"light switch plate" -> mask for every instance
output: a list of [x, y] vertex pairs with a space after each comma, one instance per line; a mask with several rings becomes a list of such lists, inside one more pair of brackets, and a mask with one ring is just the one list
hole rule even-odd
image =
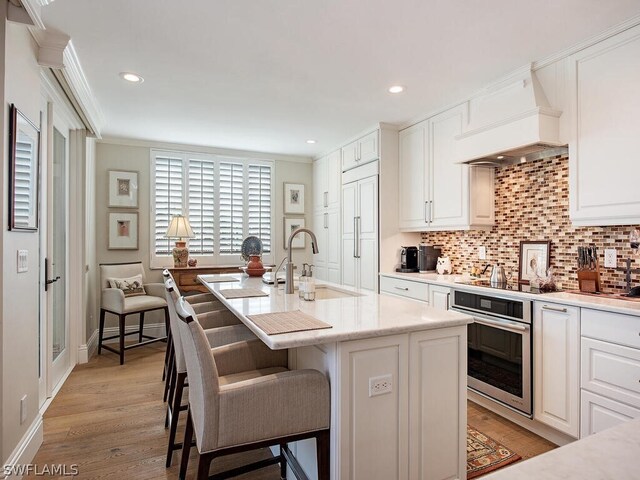
[[604, 252], [604, 264], [605, 268], [616, 268], [617, 264], [617, 253], [616, 249], [605, 249]]
[[480, 260], [485, 260], [486, 258], [486, 247], [484, 246], [480, 246], [478, 249], [478, 255]]
[[28, 250], [18, 250], [17, 253], [17, 272], [19, 273], [23, 273], [28, 271]]

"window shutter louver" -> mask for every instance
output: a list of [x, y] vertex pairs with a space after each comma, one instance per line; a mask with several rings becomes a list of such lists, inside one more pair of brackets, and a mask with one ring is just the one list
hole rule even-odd
[[249, 165], [248, 170], [248, 234], [256, 236], [261, 239], [263, 246], [263, 253], [271, 253], [271, 167], [266, 165]]
[[35, 203], [31, 199], [35, 185], [37, 172], [34, 164], [31, 159], [34, 158], [33, 150], [35, 146], [29, 138], [20, 134], [16, 142], [15, 173], [14, 216], [16, 226], [25, 225], [32, 225], [36, 207]]
[[170, 255], [173, 248], [174, 240], [167, 239], [165, 236], [171, 217], [177, 214], [182, 214], [183, 192], [183, 161], [181, 157], [156, 156], [155, 163], [155, 238], [155, 253], [158, 255]]
[[195, 235], [189, 242], [189, 252], [194, 255], [210, 255], [214, 254], [215, 212], [214, 202], [215, 190], [215, 177], [214, 162], [209, 160], [190, 159], [188, 177], [188, 218]]
[[244, 217], [243, 213], [244, 205], [244, 190], [243, 165], [238, 163], [221, 162], [219, 165], [219, 224], [219, 246], [221, 254], [229, 254], [240, 253], [244, 230]]

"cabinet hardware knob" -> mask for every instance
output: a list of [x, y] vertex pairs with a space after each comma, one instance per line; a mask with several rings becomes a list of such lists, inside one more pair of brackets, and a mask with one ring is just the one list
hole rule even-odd
[[546, 310], [559, 312], [563, 313], [567, 313], [567, 308], [563, 308], [553, 307], [547, 305], [543, 305], [542, 308]]
[[409, 290], [408, 287], [400, 287], [396, 286], [393, 288], [400, 290], [407, 291]]

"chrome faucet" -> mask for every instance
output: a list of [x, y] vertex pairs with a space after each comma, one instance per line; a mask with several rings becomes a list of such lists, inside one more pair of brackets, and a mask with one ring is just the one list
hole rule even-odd
[[316, 236], [310, 229], [304, 228], [299, 228], [291, 232], [287, 243], [288, 247], [287, 261], [286, 265], [285, 290], [286, 294], [294, 294], [294, 287], [293, 272], [295, 267], [292, 261], [292, 241], [295, 236], [300, 233], [307, 233], [311, 238], [311, 245], [313, 254], [319, 253]]

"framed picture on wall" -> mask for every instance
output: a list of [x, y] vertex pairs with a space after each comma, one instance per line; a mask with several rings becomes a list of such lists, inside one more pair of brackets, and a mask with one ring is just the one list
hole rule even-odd
[[40, 129], [11, 103], [10, 108], [9, 129], [9, 229], [13, 231], [22, 231], [37, 232], [38, 228], [39, 179], [40, 169]]
[[305, 214], [304, 208], [305, 202], [304, 194], [305, 186], [302, 184], [296, 184], [284, 183], [284, 214]]
[[[284, 218], [284, 236], [283, 234], [284, 242], [284, 249], [287, 250], [288, 248], [288, 240], [291, 233], [297, 229], [305, 227], [305, 223], [304, 218]], [[292, 249], [305, 249], [305, 240], [306, 236], [303, 234], [298, 234], [293, 238], [292, 245]]]
[[138, 208], [138, 172], [132, 171], [121, 171], [109, 170], [109, 207], [130, 208]]
[[108, 250], [138, 250], [138, 213], [119, 212], [109, 213], [109, 235]]
[[519, 273], [518, 282], [522, 284], [528, 284], [538, 276], [542, 277], [546, 276], [549, 267], [550, 259], [550, 241], [520, 241]]

